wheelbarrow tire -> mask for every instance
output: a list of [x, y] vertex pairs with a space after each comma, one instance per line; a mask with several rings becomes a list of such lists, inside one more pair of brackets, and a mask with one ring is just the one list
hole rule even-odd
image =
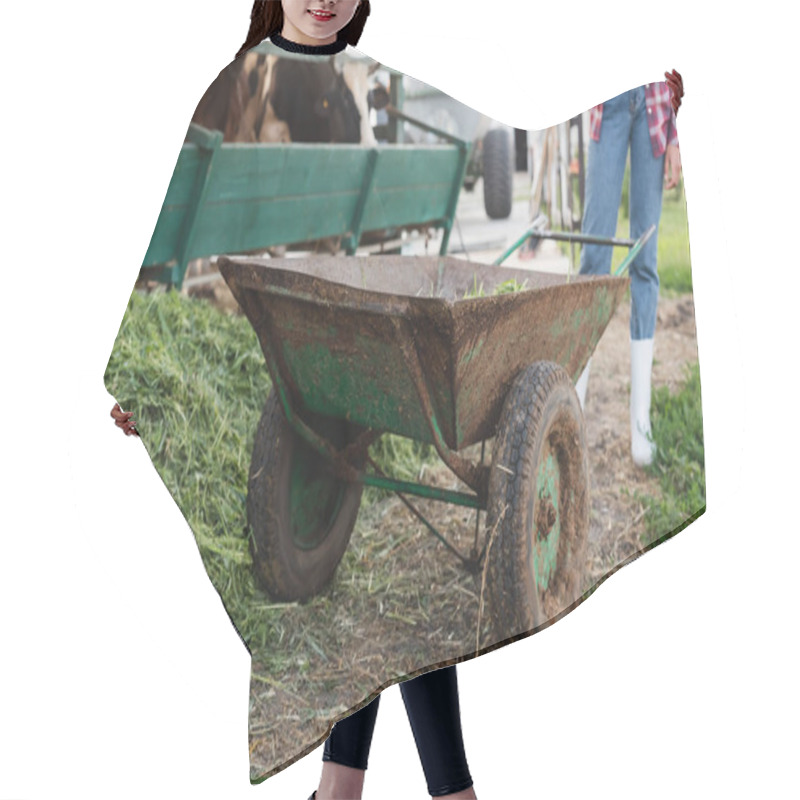
[[589, 523], [588, 465], [585, 428], [579, 401], [570, 377], [562, 367], [550, 362], [538, 362], [524, 369], [515, 379], [505, 399], [497, 430], [488, 489], [487, 529], [490, 545], [487, 568], [487, 590], [495, 642], [534, 632], [559, 618], [575, 604], [583, 590]]
[[[357, 518], [363, 487], [360, 483], [347, 481], [333, 475], [328, 461], [301, 438], [287, 421], [277, 394], [273, 388], [266, 401], [256, 433], [250, 469], [247, 500], [247, 516], [250, 529], [250, 549], [258, 581], [273, 599], [283, 601], [304, 601], [318, 593], [330, 582], [345, 551]], [[340, 448], [355, 437], [356, 427], [344, 420], [316, 417], [306, 422]]]

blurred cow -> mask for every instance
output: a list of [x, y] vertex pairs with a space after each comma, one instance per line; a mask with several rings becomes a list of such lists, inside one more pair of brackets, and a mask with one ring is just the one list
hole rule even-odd
[[[307, 61], [249, 52], [227, 67], [211, 85], [199, 103], [192, 120], [203, 127], [223, 131], [224, 141], [246, 143], [347, 143], [374, 146], [377, 142], [369, 120], [370, 102], [374, 95], [368, 87], [368, 77], [380, 65], [348, 60], [339, 71], [331, 59]], [[337, 236], [317, 242], [317, 251], [336, 253], [340, 244]], [[187, 276], [206, 273], [210, 267], [208, 259], [199, 259], [187, 269]], [[267, 248], [272, 256], [284, 255], [285, 246]]]
[[348, 61], [338, 71], [331, 58], [320, 61], [306, 61], [250, 52], [229, 66], [211, 85], [199, 103], [192, 121], [205, 127], [223, 131], [225, 142], [276, 142], [359, 143], [371, 146], [377, 143], [369, 120], [369, 97], [368, 77], [379, 65]]

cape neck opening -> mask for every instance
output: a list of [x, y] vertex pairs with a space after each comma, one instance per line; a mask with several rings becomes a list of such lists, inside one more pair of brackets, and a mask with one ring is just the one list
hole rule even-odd
[[278, 47], [287, 51], [297, 53], [315, 55], [330, 55], [343, 51], [347, 46], [347, 41], [343, 38], [339, 38], [333, 43], [321, 45], [309, 45], [296, 43], [284, 37], [279, 32], [275, 32], [269, 37], [271, 42]]

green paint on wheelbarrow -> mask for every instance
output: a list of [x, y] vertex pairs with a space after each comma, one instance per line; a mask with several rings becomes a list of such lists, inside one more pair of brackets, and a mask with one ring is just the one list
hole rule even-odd
[[475, 344], [474, 346], [464, 351], [459, 360], [459, 366], [466, 366], [481, 350], [485, 340], [485, 337], [481, 337]]
[[560, 316], [553, 318], [548, 332], [552, 340], [560, 344], [552, 359], [568, 368], [574, 382], [578, 379], [590, 354], [594, 351], [607, 322], [613, 314], [620, 297], [618, 287], [611, 288], [606, 285], [597, 285], [591, 304], [566, 304]]
[[326, 537], [336, 517], [342, 500], [345, 484], [339, 480], [328, 470], [316, 451], [307, 444], [299, 442], [292, 456], [292, 464], [289, 477], [290, 483], [290, 520], [292, 541], [300, 549], [311, 550], [318, 546]]
[[432, 441], [426, 420], [416, 394], [406, 375], [396, 344], [356, 334], [352, 346], [342, 347], [342, 337], [334, 325], [318, 331], [319, 341], [301, 342], [287, 338], [282, 341], [283, 356], [294, 387], [301, 397], [306, 410], [353, 420], [373, 428], [401, 431], [419, 441]]
[[560, 472], [558, 462], [553, 453], [548, 450], [546, 456], [539, 464], [536, 487], [536, 515], [534, 520], [533, 565], [536, 584], [540, 591], [546, 591], [550, 581], [556, 570], [557, 565], [559, 540], [561, 531], [560, 526], [559, 500], [560, 488]]
[[396, 479], [390, 477], [370, 474], [364, 474], [362, 480], [364, 484], [397, 491], [418, 496], [442, 501], [471, 508], [486, 509], [486, 504], [474, 495]]

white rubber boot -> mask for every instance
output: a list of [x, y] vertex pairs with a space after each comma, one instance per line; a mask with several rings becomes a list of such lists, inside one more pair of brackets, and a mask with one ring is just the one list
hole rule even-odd
[[582, 411], [585, 410], [585, 402], [589, 376], [591, 361], [591, 357], [587, 363], [576, 384], [575, 387], [580, 403]]
[[643, 467], [651, 464], [655, 453], [655, 444], [650, 440], [651, 430], [650, 421], [651, 379], [654, 339], [631, 340], [631, 385], [630, 408], [631, 432], [631, 451], [634, 462], [637, 466]]

